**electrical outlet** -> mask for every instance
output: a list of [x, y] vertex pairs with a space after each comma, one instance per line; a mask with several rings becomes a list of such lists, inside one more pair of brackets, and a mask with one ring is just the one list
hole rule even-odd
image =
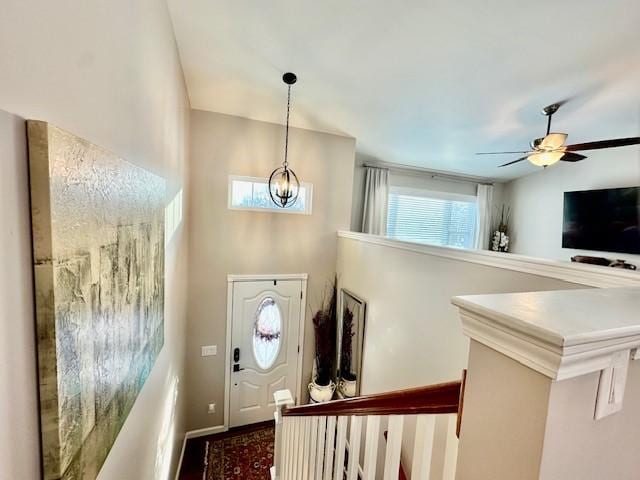
[[215, 413], [215, 409], [216, 405], [215, 403], [212, 403], [208, 404], [208, 413], [211, 414]]
[[204, 357], [209, 356], [213, 356], [217, 355], [217, 345], [210, 345], [206, 346], [201, 346], [201, 356]]

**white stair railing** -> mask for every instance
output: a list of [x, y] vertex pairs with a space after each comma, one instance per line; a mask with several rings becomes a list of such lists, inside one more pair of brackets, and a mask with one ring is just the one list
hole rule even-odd
[[284, 477], [278, 476], [276, 470], [277, 466], [282, 465], [277, 459], [283, 458], [283, 418], [282, 413], [283, 409], [294, 405], [295, 403], [289, 390], [281, 390], [274, 393], [274, 398], [276, 407], [276, 411], [274, 412], [275, 428], [274, 451], [274, 464], [271, 468], [271, 476], [272, 480]]
[[[330, 402], [326, 404], [291, 408], [293, 401], [290, 392], [283, 390], [274, 394], [277, 410], [275, 414], [276, 426], [275, 452], [272, 480], [398, 480], [402, 458], [407, 478], [413, 480], [454, 480], [457, 454], [456, 413], [437, 413], [454, 411], [457, 404], [438, 409], [434, 408], [435, 413], [423, 413], [418, 409], [409, 407], [406, 414], [384, 413], [395, 409], [388, 407], [373, 408], [374, 414], [366, 414], [367, 408], [344, 407], [346, 401]], [[335, 408], [343, 408], [342, 412], [335, 412]], [[335, 414], [325, 413], [333, 410]]]

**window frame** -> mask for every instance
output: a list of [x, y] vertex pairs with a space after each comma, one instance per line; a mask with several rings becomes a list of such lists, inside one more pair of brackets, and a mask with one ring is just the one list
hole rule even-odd
[[[389, 199], [393, 194], [398, 195], [402, 195], [440, 200], [445, 201], [460, 202], [464, 202], [473, 204], [475, 208], [475, 214], [472, 244], [477, 233], [478, 224], [477, 219], [478, 214], [477, 209], [477, 196], [452, 192], [448, 192], [399, 186], [390, 186], [387, 203], [387, 209], [389, 204]], [[409, 241], [413, 243], [438, 247], [461, 249], [472, 249], [472, 247], [460, 247], [453, 245], [442, 245], [424, 242], [418, 242], [414, 240], [400, 240], [401, 241]], [[389, 235], [388, 230], [385, 228], [385, 237], [396, 240], [400, 239], [396, 237]], [[387, 228], [388, 226], [388, 218], [387, 220]]]
[[288, 208], [280, 208], [276, 206], [266, 208], [246, 207], [233, 206], [232, 204], [233, 190], [232, 189], [234, 181], [240, 181], [265, 184], [268, 185], [269, 178], [236, 175], [228, 175], [228, 209], [238, 211], [247, 211], [269, 213], [281, 213], [303, 215], [312, 215], [313, 188], [313, 184], [305, 182], [300, 182], [300, 186], [305, 188], [305, 211], [300, 211], [292, 210]]
[[[274, 367], [282, 350], [284, 324], [282, 311], [276, 300], [273, 296], [267, 295], [261, 301], [256, 311], [251, 343], [252, 354], [257, 367], [264, 372], [268, 372], [274, 369]], [[277, 313], [279, 328], [277, 339], [273, 340], [278, 342], [276, 348], [275, 353], [265, 367], [258, 358], [256, 348], [256, 343], [258, 323], [260, 319], [260, 315], [265, 307], [262, 306], [268, 301], [270, 301]]]

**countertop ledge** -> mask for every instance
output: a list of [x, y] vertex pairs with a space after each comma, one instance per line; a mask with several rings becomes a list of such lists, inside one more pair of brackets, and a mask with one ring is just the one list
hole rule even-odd
[[460, 309], [464, 334], [554, 379], [569, 378], [605, 368], [611, 363], [612, 354], [624, 350], [633, 350], [640, 347], [640, 287], [593, 289], [464, 296], [453, 297], [452, 303]]

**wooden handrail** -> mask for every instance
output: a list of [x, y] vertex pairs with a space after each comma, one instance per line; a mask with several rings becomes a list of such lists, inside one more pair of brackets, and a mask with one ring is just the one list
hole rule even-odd
[[321, 403], [300, 406], [283, 409], [282, 416], [329, 416], [376, 415], [438, 414], [458, 413], [461, 388], [461, 381], [445, 383], [410, 389], [395, 391]]

